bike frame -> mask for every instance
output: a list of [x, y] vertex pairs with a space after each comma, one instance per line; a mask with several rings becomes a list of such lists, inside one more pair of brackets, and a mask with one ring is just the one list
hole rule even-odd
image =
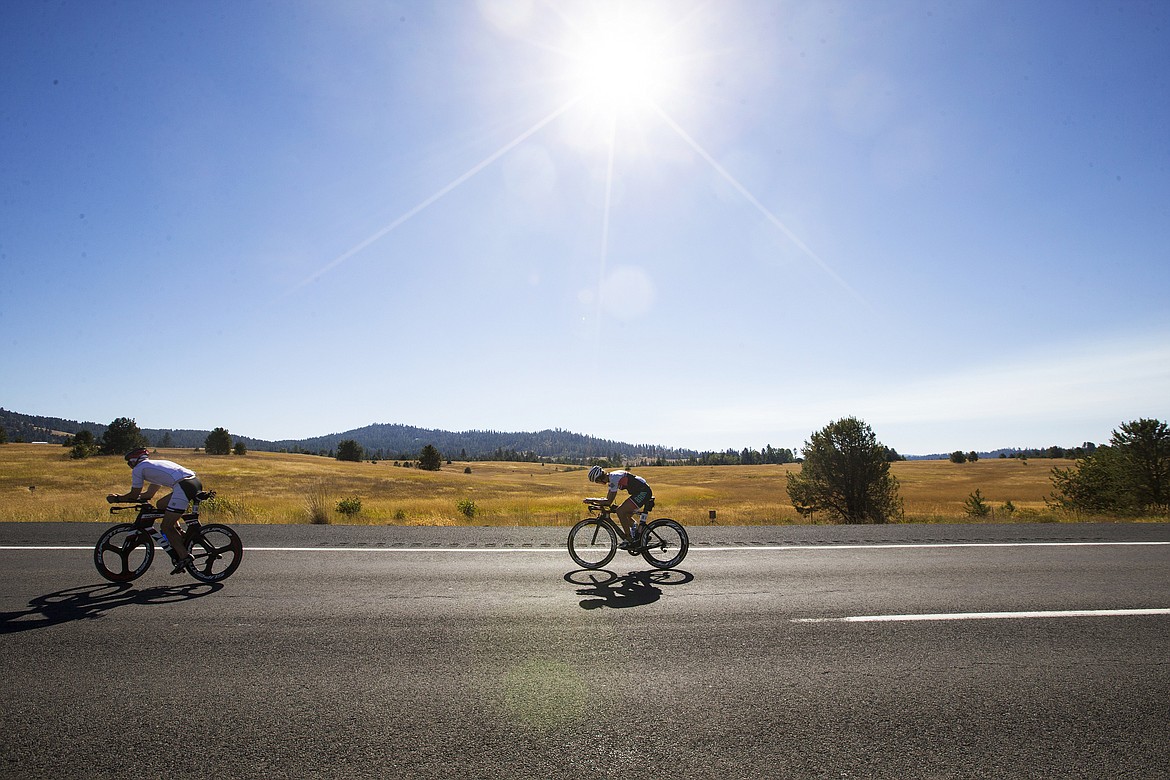
[[[156, 521], [165, 517], [165, 510], [160, 510], [148, 501], [139, 501], [134, 504], [126, 506], [111, 506], [109, 511], [111, 515], [126, 511], [138, 511], [133, 525], [141, 531], [148, 533], [153, 530]], [[189, 529], [197, 532], [200, 528], [199, 517], [199, 508], [201, 501], [215, 497], [215, 491], [199, 492], [191, 503], [191, 509], [179, 518], [183, 523], [178, 527], [185, 539]]]
[[[610, 525], [620, 539], [626, 539], [625, 533], [618, 518], [616, 520], [617, 504], [602, 507], [591, 503], [588, 510], [592, 513], [598, 513], [598, 519]], [[641, 535], [640, 531], [647, 525], [649, 512], [640, 510], [633, 515], [635, 527], [639, 532], [638, 536], [640, 541]]]

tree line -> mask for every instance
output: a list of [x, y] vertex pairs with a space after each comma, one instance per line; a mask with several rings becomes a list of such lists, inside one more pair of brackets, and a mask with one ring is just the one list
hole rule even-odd
[[[107, 426], [99, 439], [88, 429], [78, 430], [64, 445], [70, 448], [70, 457], [76, 459], [86, 458], [95, 455], [121, 455], [136, 448], [148, 448], [152, 445], [133, 419], [122, 417], [114, 420]], [[247, 445], [241, 440], [234, 441], [226, 428], [217, 427], [205, 437], [203, 444], [204, 452], [215, 455], [226, 455], [230, 453], [244, 456], [247, 452]]]
[[[1170, 509], [1170, 428], [1165, 421], [1145, 418], [1121, 424], [1112, 434], [1109, 445], [1087, 447], [1071, 467], [1053, 467], [1050, 476], [1053, 488], [1048, 505], [1075, 514], [1126, 516], [1165, 515]], [[794, 506], [803, 517], [821, 513], [833, 521], [851, 523], [885, 523], [903, 516], [897, 477], [891, 474], [883, 447], [866, 423], [851, 417], [838, 420], [812, 435], [803, 450], [804, 457], [800, 472], [787, 475], [787, 491]], [[979, 489], [969, 496], [965, 506], [969, 516], [985, 516], [989, 510]], [[969, 458], [958, 451], [951, 460], [962, 463]], [[1014, 510], [1009, 501], [1004, 509]]]

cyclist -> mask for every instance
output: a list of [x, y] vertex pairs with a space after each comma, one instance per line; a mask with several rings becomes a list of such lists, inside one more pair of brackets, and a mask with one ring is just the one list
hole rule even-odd
[[142, 500], [149, 501], [164, 486], [172, 491], [157, 502], [157, 508], [165, 513], [160, 527], [171, 546], [170, 555], [175, 565], [172, 574], [180, 573], [192, 558], [186, 551], [186, 542], [178, 525], [178, 521], [196, 495], [202, 490], [202, 483], [193, 471], [171, 461], [151, 458], [148, 449], [137, 448], [125, 453], [125, 460], [132, 469], [132, 489], [124, 495], [112, 494], [107, 496], [108, 503], [131, 502]]
[[620, 490], [626, 490], [630, 496], [615, 510], [628, 540], [619, 543], [619, 549], [630, 549], [630, 544], [637, 542], [633, 529], [633, 515], [639, 510], [648, 512], [653, 508], [654, 500], [651, 488], [645, 480], [626, 470], [614, 470], [607, 473], [599, 466], [592, 466], [588, 475], [591, 482], [608, 485], [608, 495], [604, 498], [586, 498], [586, 503], [602, 506], [612, 505]]

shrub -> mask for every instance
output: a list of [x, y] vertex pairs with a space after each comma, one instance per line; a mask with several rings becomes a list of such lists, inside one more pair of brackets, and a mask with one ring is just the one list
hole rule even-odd
[[251, 517], [251, 512], [242, 501], [224, 497], [218, 494], [214, 497], [201, 503], [201, 511], [212, 515], [226, 517], [234, 519], [245, 519]]
[[473, 518], [477, 512], [477, 508], [474, 501], [469, 499], [462, 499], [458, 501], [456, 505], [459, 512], [469, 519]]
[[362, 503], [360, 498], [355, 496], [342, 499], [336, 504], [336, 509], [339, 513], [348, 517], [352, 517], [358, 515], [361, 511]]
[[964, 510], [968, 516], [981, 518], [988, 516], [991, 512], [991, 508], [987, 504], [979, 489], [975, 489], [974, 493], [970, 494], [964, 503]]
[[329, 494], [328, 487], [323, 482], [319, 482], [308, 491], [306, 498], [306, 508], [309, 514], [309, 521], [313, 524], [326, 524], [330, 523]]

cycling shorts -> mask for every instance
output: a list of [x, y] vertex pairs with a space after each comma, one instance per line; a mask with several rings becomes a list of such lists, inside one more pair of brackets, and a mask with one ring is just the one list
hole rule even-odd
[[648, 509], [647, 504], [653, 505], [653, 496], [651, 490], [645, 490], [634, 493], [631, 493], [629, 500], [631, 500], [641, 509]]
[[168, 498], [166, 506], [167, 511], [184, 512], [202, 489], [201, 481], [196, 477], [189, 477], [175, 483], [175, 488]]

